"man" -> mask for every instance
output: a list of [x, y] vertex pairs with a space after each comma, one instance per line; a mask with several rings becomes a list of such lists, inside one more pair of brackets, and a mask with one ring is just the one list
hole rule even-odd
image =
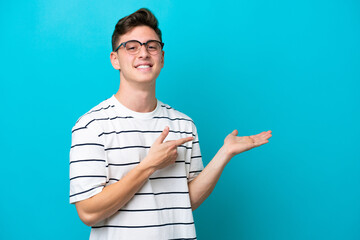
[[112, 39], [113, 51], [110, 55], [112, 66], [120, 72], [120, 87], [115, 95], [99, 104], [80, 118], [72, 129], [72, 144], [70, 152], [70, 202], [75, 203], [80, 219], [86, 224], [93, 227], [89, 239], [196, 239], [196, 235], [192, 212], [207, 198], [214, 188], [224, 168], [234, 155], [266, 143], [271, 136], [271, 131], [247, 137], [237, 137], [238, 132], [235, 130], [225, 138], [224, 144], [204, 170], [201, 156], [197, 130], [191, 118], [156, 99], [155, 92], [155, 82], [164, 64], [164, 55], [162, 39], [157, 20], [149, 10], [141, 9], [119, 20], [115, 28]]

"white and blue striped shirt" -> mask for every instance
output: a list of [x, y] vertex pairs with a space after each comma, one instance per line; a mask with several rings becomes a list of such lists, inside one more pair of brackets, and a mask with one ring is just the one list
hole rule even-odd
[[143, 186], [125, 206], [112, 216], [94, 225], [91, 230], [90, 239], [124, 239], [128, 240], [135, 239], [196, 239], [196, 234], [189, 195], [188, 182], [192, 180], [203, 170], [203, 166], [198, 137], [196, 127], [192, 119], [158, 100], [156, 109], [152, 112], [144, 113], [134, 112], [123, 105], [113, 96], [92, 109], [78, 120], [72, 130], [72, 145], [70, 151], [70, 203], [74, 203], [91, 197], [102, 191], [103, 188], [121, 179], [147, 155], [150, 148], [166, 126], [170, 127], [170, 131], [165, 141], [178, 139], [193, 136], [194, 140], [177, 147], [178, 157], [175, 163], [152, 174]]

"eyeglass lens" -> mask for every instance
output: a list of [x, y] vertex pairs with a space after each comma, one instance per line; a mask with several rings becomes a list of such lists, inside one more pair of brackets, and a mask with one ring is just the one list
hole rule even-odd
[[[147, 50], [150, 54], [158, 54], [161, 50], [161, 45], [159, 42], [155, 41], [147, 41], [149, 42], [145, 43], [145, 46]], [[139, 42], [135, 41], [130, 41], [126, 43], [125, 47], [127, 51], [131, 54], [136, 54], [140, 51], [141, 45]]]

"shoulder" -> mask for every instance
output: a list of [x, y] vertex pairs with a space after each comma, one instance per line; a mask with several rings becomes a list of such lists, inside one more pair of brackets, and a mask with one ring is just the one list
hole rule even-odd
[[[197, 135], [197, 129], [195, 123], [191, 117], [190, 117], [186, 114], [170, 106], [171, 105], [158, 101], [160, 102], [160, 106], [162, 109], [162, 111], [161, 111], [165, 117], [163, 118], [168, 118], [169, 120], [174, 122], [178, 122], [180, 127], [181, 126], [185, 128], [185, 129], [189, 129], [191, 131], [196, 135]], [[162, 118], [164, 117], [160, 117], [158, 118]]]
[[89, 123], [95, 122], [100, 119], [108, 118], [110, 112], [114, 110], [112, 108], [116, 107], [115, 106], [110, 100], [111, 99], [106, 99], [98, 104], [94, 107], [81, 116], [79, 117], [74, 126], [73, 129], [86, 127], [91, 124]]
[[165, 114], [169, 116], [171, 118], [180, 119], [188, 121], [193, 123], [194, 125], [194, 122], [191, 117], [190, 117], [186, 114], [174, 108], [168, 104], [164, 103], [160, 101], [159, 100], [160, 106]]

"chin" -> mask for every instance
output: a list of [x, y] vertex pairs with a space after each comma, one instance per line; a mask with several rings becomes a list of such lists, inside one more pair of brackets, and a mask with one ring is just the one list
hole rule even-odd
[[151, 76], [147, 76], [149, 77], [140, 77], [132, 79], [136, 82], [141, 83], [148, 83], [155, 82], [157, 77]]
[[157, 78], [159, 74], [154, 75], [154, 74], [145, 75], [147, 74], [140, 76], [135, 76], [133, 79], [138, 82], [155, 82], [155, 81]]
[[120, 76], [120, 79], [122, 79], [128, 82], [141, 83], [148, 83], [155, 82], [155, 81], [159, 74], [126, 74], [122, 73]]

